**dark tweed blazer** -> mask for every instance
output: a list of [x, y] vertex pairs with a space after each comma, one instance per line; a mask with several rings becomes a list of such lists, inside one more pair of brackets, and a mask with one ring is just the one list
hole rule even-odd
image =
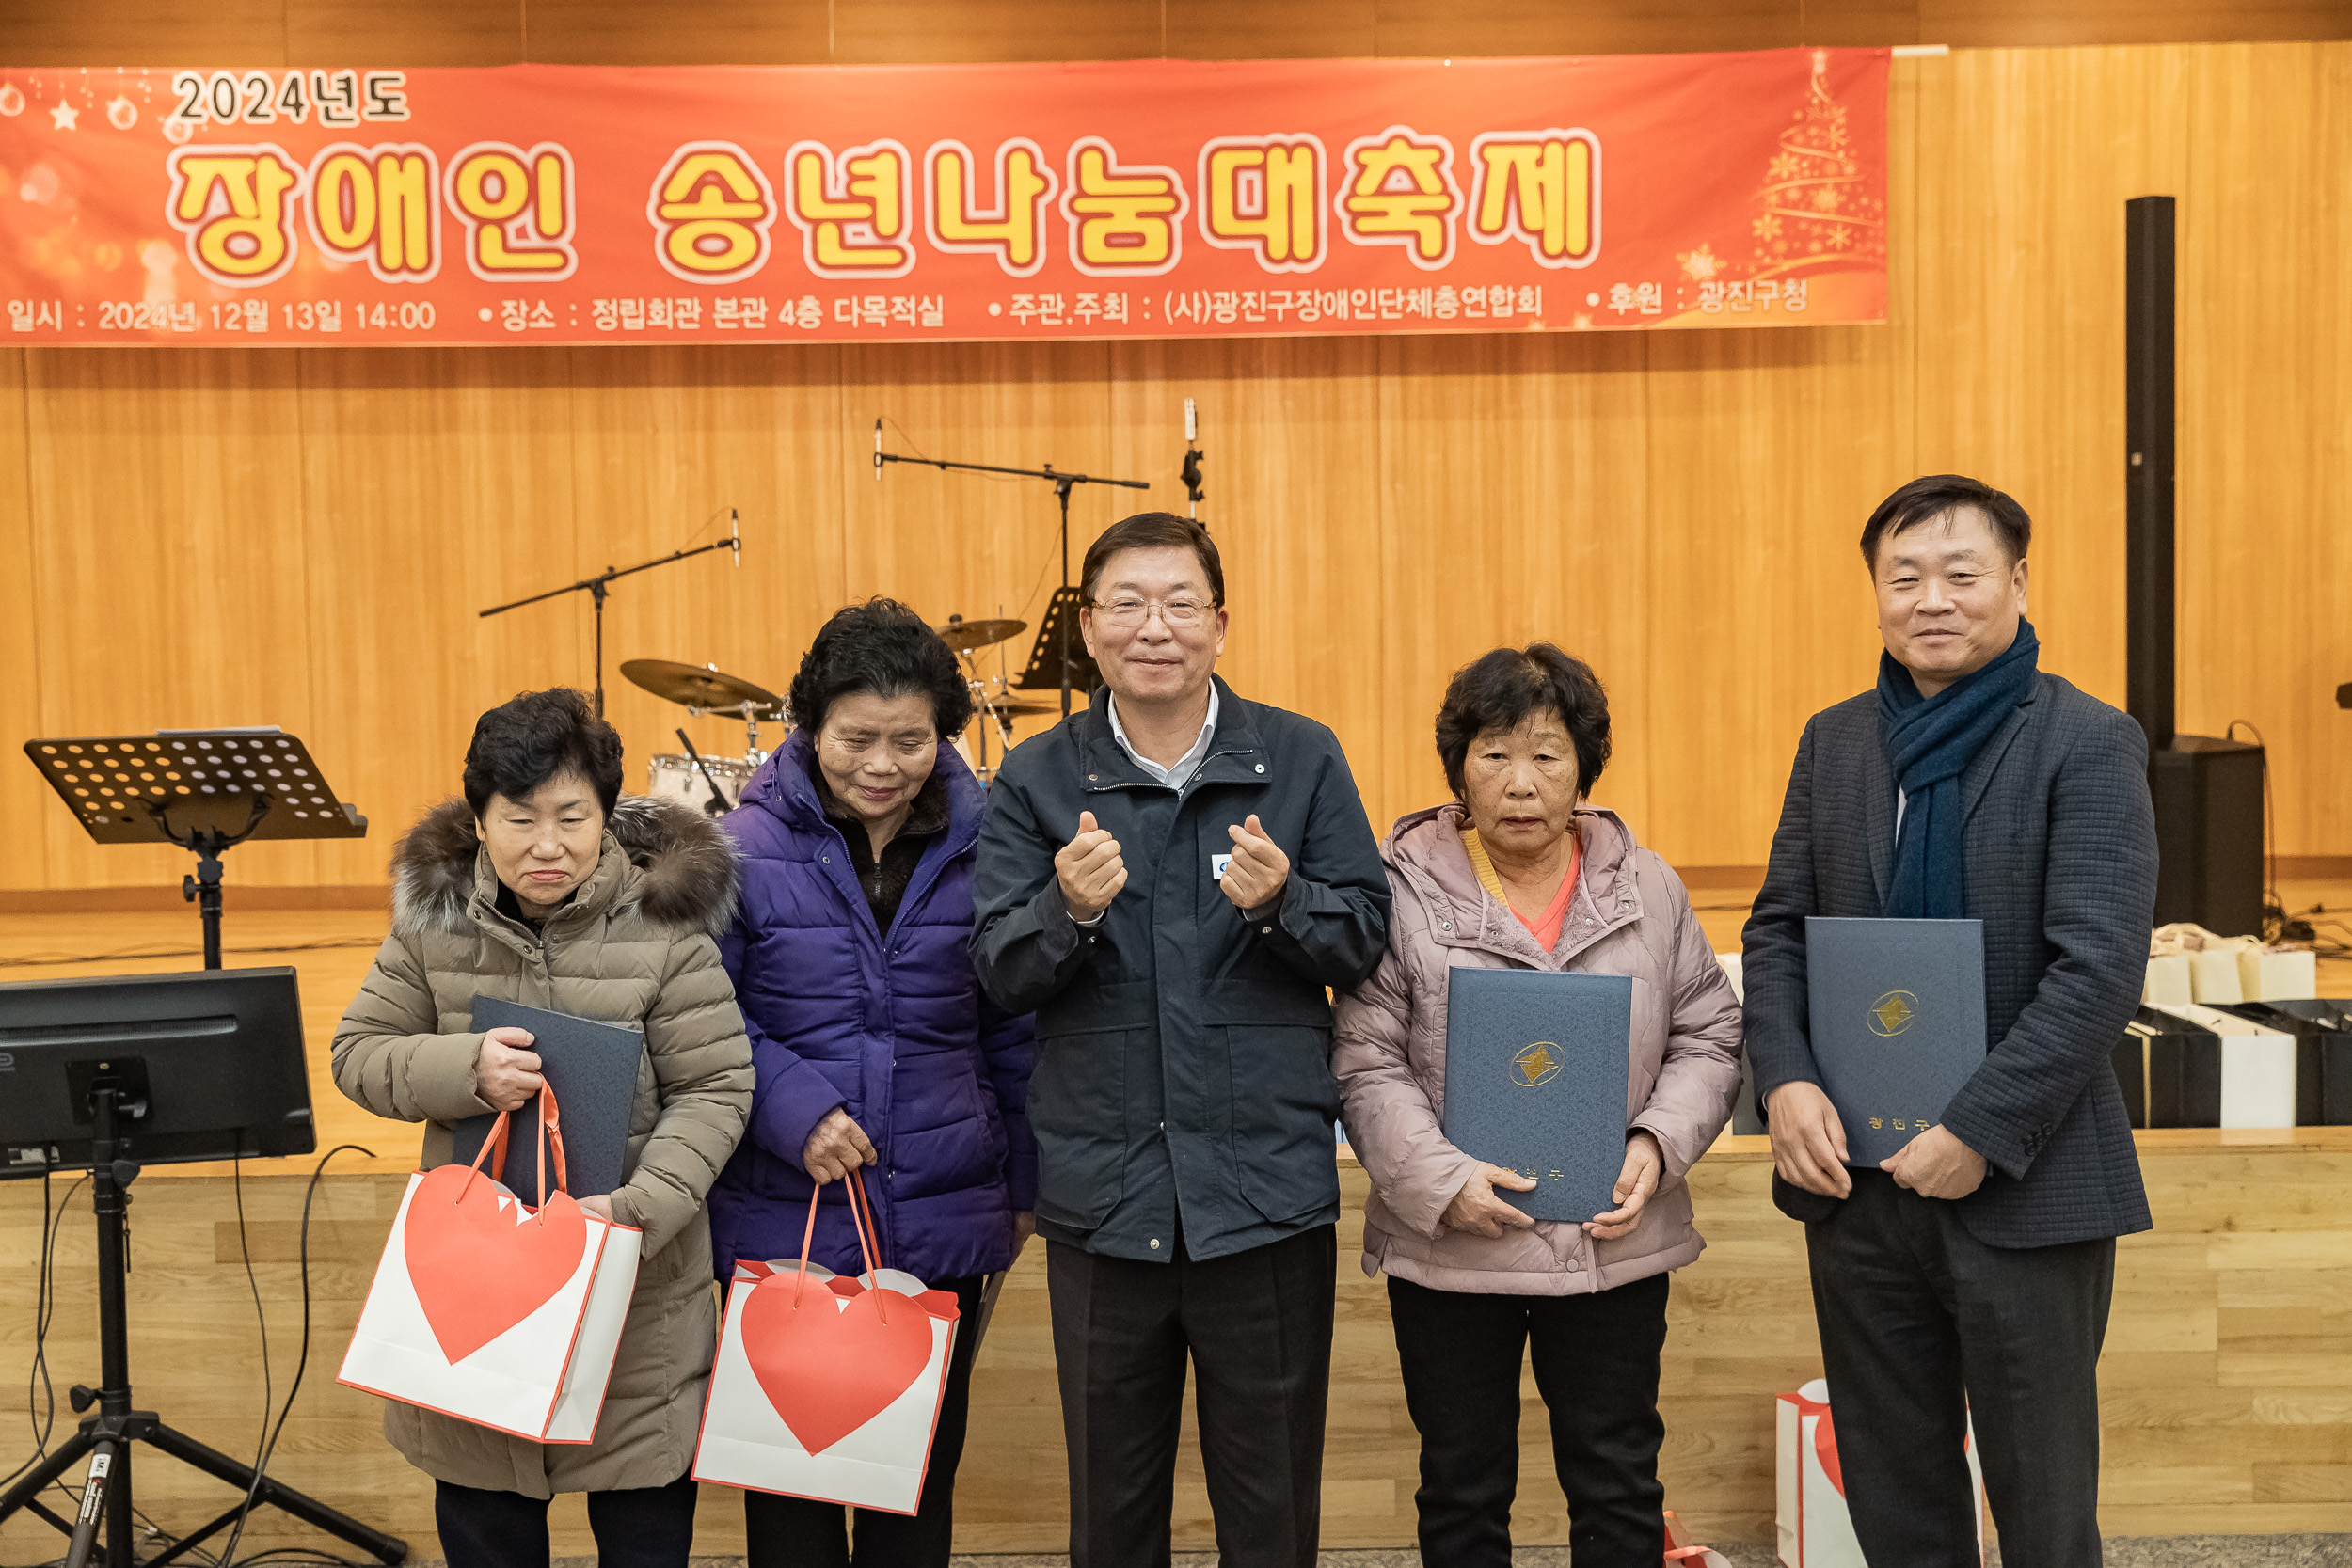
[[[1990, 1246], [2027, 1247], [2121, 1235], [2152, 1227], [2126, 1109], [2109, 1063], [2142, 989], [2158, 863], [2143, 733], [2128, 717], [2046, 672], [1963, 775], [1967, 916], [1983, 920], [1990, 1054], [1946, 1109], [1942, 1124], [1989, 1162], [1985, 1183], [1958, 1205], [1968, 1230]], [[1763, 887], [1742, 936], [1746, 1040], [1759, 1098], [1788, 1081], [1820, 1082], [1808, 1041], [1805, 916], [1879, 917], [1892, 863], [1897, 789], [1883, 754], [1875, 690], [1816, 714], [1803, 733]], [[1788, 1187], [1782, 1207], [1799, 1218], [1824, 1218], [1830, 1201]]]

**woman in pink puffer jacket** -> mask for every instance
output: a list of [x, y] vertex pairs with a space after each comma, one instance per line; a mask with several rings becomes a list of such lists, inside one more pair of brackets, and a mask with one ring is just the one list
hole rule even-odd
[[[1454, 675], [1437, 722], [1438, 749], [1457, 801], [1403, 817], [1383, 847], [1395, 900], [1383, 963], [1339, 1008], [1334, 1059], [1349, 1137], [1372, 1181], [1364, 1230], [1366, 1273], [1385, 1273], [1409, 1411], [1422, 1440], [1419, 1542], [1428, 1568], [1509, 1568], [1521, 1367], [1531, 1345], [1535, 1381], [1550, 1413], [1556, 1469], [1569, 1503], [1574, 1568], [1656, 1567], [1666, 1544], [1656, 1461], [1664, 1428], [1656, 1407], [1669, 1274], [1701, 1252], [1684, 1176], [1726, 1124], [1739, 1078], [1740, 1007], [1674, 873], [1612, 813], [1579, 806], [1609, 758], [1607, 699], [1592, 670], [1547, 643], [1487, 654]], [[1534, 1222], [1494, 1194], [1534, 1184], [1455, 1148], [1443, 1134], [1448, 974], [1456, 965], [1630, 975], [1633, 989], [1625, 1159], [1612, 1210], [1582, 1225]]]

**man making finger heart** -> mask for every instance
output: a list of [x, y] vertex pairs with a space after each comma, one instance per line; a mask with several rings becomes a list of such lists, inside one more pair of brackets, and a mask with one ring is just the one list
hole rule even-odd
[[1227, 1568], [1313, 1568], [1337, 1255], [1329, 988], [1352, 988], [1382, 954], [1391, 897], [1376, 845], [1340, 746], [1321, 723], [1236, 696], [1214, 673], [1229, 621], [1217, 548], [1197, 521], [1148, 513], [1113, 525], [1086, 552], [1079, 626], [1105, 682], [1088, 707], [1013, 751], [994, 782], [977, 854], [974, 960], [982, 985], [1002, 1006], [1037, 1015], [1037, 1059], [1027, 1106], [1041, 1158], [1037, 1227], [1043, 1238], [1070, 1468], [1072, 1568], [1160, 1568], [1168, 1562], [1174, 1467], [1188, 1365], [1220, 1557]]

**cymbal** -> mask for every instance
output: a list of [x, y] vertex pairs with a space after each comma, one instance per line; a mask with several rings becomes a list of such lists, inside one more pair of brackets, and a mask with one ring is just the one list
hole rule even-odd
[[967, 621], [960, 617], [951, 617], [947, 625], [932, 628], [952, 651], [961, 653], [995, 644], [1017, 635], [1025, 629], [1026, 622], [1015, 619]]
[[707, 712], [737, 712], [760, 721], [782, 721], [786, 716], [783, 700], [761, 687], [707, 667], [659, 659], [635, 659], [621, 663], [620, 673], [644, 689], [665, 700]]

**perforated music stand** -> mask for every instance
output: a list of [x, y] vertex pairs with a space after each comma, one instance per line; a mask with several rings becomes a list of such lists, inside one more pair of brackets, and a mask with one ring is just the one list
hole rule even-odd
[[199, 871], [183, 879], [183, 898], [199, 904], [206, 969], [221, 968], [221, 856], [230, 847], [251, 839], [348, 839], [365, 836], [366, 818], [338, 800], [302, 741], [273, 727], [206, 730], [165, 730], [151, 735], [29, 740], [23, 749], [95, 843], [170, 843], [199, 855]]

